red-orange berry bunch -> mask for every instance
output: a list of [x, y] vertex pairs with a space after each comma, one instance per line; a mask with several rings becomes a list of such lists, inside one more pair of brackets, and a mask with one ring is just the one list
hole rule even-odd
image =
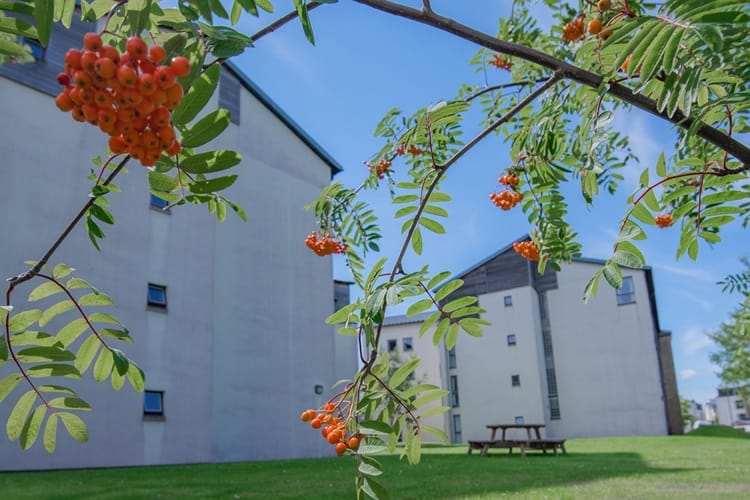
[[356, 452], [359, 447], [362, 436], [359, 434], [348, 434], [347, 418], [343, 420], [339, 417], [334, 415], [336, 408], [333, 403], [328, 402], [319, 410], [309, 409], [303, 412], [300, 417], [303, 422], [308, 422], [313, 429], [321, 429], [321, 434], [328, 443], [334, 446], [335, 452], [339, 455], [344, 454], [348, 448]]
[[408, 153], [412, 155], [418, 155], [423, 153], [423, 150], [420, 148], [416, 146], [412, 145], [410, 145], [408, 149]]
[[121, 53], [113, 46], [103, 44], [99, 34], [91, 32], [84, 35], [82, 49], [69, 49], [65, 56], [64, 73], [58, 74], [57, 81], [65, 87], [55, 100], [57, 107], [65, 112], [70, 112], [75, 120], [94, 124], [110, 136], [109, 146], [114, 154], [128, 153], [145, 166], [152, 166], [164, 151], [170, 156], [177, 154], [181, 148], [172, 125], [171, 113], [179, 104], [183, 96], [182, 88], [176, 79], [190, 74], [190, 62], [184, 57], [176, 57], [168, 64], [163, 64], [166, 57], [166, 50], [158, 45], [148, 46], [144, 40], [138, 37], [127, 38], [125, 53]]
[[517, 242], [513, 244], [513, 249], [523, 257], [531, 261], [535, 261], [539, 260], [539, 252], [534, 242], [532, 241], [524, 241], [522, 242]]
[[339, 254], [346, 252], [347, 245], [340, 241], [334, 239], [329, 235], [320, 236], [317, 231], [313, 231], [305, 240], [305, 245], [315, 253], [320, 256], [324, 256], [336, 253]]
[[499, 193], [491, 193], [489, 196], [494, 205], [506, 211], [512, 209], [523, 197], [521, 193], [515, 191], [507, 190], [507, 189]]
[[489, 61], [491, 65], [497, 68], [502, 69], [509, 71], [512, 69], [512, 63], [510, 59], [505, 59], [499, 54], [494, 54], [491, 60]]
[[563, 28], [562, 39], [565, 41], [574, 41], [579, 40], [584, 37], [584, 16], [580, 16], [571, 22], [564, 25]]
[[507, 174], [499, 177], [498, 180], [501, 185], [508, 186], [512, 188], [516, 188], [520, 181], [517, 175], [511, 174]]
[[670, 227], [673, 223], [673, 218], [671, 214], [665, 214], [663, 215], [656, 215], [654, 218], [656, 225], [661, 228]]
[[365, 162], [365, 165], [372, 171], [374, 171], [379, 179], [383, 179], [386, 173], [392, 165], [392, 161], [385, 159], [381, 160], [375, 165], [369, 162]]

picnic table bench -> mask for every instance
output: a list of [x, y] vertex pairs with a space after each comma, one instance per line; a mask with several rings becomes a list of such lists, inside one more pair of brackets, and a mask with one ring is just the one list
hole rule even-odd
[[[492, 430], [490, 440], [472, 440], [468, 441], [469, 446], [467, 454], [471, 455], [473, 450], [480, 450], [480, 456], [486, 456], [490, 448], [507, 448], [511, 455], [513, 448], [518, 448], [523, 457], [528, 449], [541, 450], [545, 455], [548, 450], [553, 451], [554, 455], [557, 455], [559, 449], [565, 455], [567, 452], [564, 445], [566, 440], [561, 438], [541, 438], [540, 429], [545, 426], [541, 424], [494, 424], [486, 426]], [[527, 439], [506, 439], [506, 429], [525, 429], [527, 432]], [[499, 428], [502, 432], [501, 439], [496, 439], [496, 435]], [[532, 438], [531, 430], [534, 430], [535, 438]]]

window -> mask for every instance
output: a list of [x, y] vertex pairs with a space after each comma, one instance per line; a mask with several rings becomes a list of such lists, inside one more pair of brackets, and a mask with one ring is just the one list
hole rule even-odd
[[150, 198], [150, 206], [158, 209], [163, 210], [169, 205], [168, 201], [161, 198], [151, 193]]
[[453, 375], [449, 378], [450, 399], [450, 403], [452, 407], [459, 407], [459, 398], [458, 389], [457, 376]]
[[46, 49], [36, 40], [24, 37], [23, 43], [30, 47], [31, 51], [31, 54], [37, 62], [45, 59]]
[[559, 400], [557, 396], [549, 396], [550, 418], [552, 420], [560, 420], [560, 411]]
[[513, 305], [513, 303], [512, 296], [508, 295], [509, 296], [504, 296], [504, 305], [505, 307], [509, 307]]
[[412, 351], [413, 349], [413, 341], [412, 337], [406, 337], [404, 338], [403, 339], [403, 351]]
[[735, 405], [736, 409], [743, 409], [745, 408], [745, 404], [744, 400], [740, 399], [738, 399], [735, 401]]
[[516, 345], [516, 335], [514, 334], [509, 334], [511, 335], [507, 335], [507, 344], [508, 346], [512, 346]]
[[459, 415], [453, 415], [453, 443], [461, 443], [462, 439], [461, 419]]
[[623, 277], [622, 287], [616, 291], [618, 305], [630, 304], [635, 302], [635, 293], [632, 275]]
[[512, 386], [520, 386], [520, 375], [516, 374], [515, 374], [511, 376]]
[[516, 416], [514, 420], [515, 424], [520, 425], [524, 424], [524, 417], [522, 416]]
[[166, 286], [159, 285], [153, 284], [148, 284], [148, 305], [164, 308], [166, 308], [167, 304], [166, 290]]
[[155, 391], [145, 390], [144, 393], [144, 404], [143, 409], [144, 415], [163, 415], [163, 391]]
[[397, 346], [397, 341], [394, 339], [389, 339], [387, 342], [387, 346], [388, 352], [393, 352], [396, 350]]
[[455, 347], [454, 347], [449, 350], [448, 351], [448, 368], [451, 369], [455, 369], [456, 367], [456, 358]]

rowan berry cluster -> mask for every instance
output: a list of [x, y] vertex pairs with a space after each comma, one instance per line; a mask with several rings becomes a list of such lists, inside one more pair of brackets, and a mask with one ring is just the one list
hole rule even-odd
[[412, 145], [410, 145], [408, 149], [408, 153], [412, 155], [418, 155], [423, 153], [423, 150], [420, 148], [416, 146]]
[[673, 218], [671, 214], [666, 214], [662, 215], [657, 215], [654, 217], [654, 221], [658, 227], [662, 228], [669, 227], [673, 224]]
[[173, 58], [169, 64], [163, 64], [166, 57], [166, 50], [158, 45], [148, 46], [144, 40], [138, 37], [131, 37], [126, 41], [125, 52], [121, 53], [115, 47], [103, 44], [99, 34], [91, 32], [84, 35], [82, 49], [69, 49], [65, 56], [64, 71], [57, 76], [57, 80], [64, 88], [55, 101], [58, 108], [65, 112], [70, 112], [76, 121], [87, 122], [97, 126], [110, 136], [109, 146], [114, 154], [127, 153], [145, 166], [153, 166], [163, 151], [170, 155], [176, 155], [181, 148], [172, 125], [171, 113], [179, 104], [183, 96], [183, 89], [176, 79], [190, 74], [190, 64], [187, 58], [180, 56]]
[[374, 171], [379, 179], [383, 179], [392, 164], [391, 160], [383, 159], [376, 164], [372, 164], [371, 162], [365, 162], [365, 165], [372, 171]]
[[564, 25], [563, 28], [562, 39], [565, 41], [576, 41], [581, 39], [584, 35], [584, 17], [581, 15], [571, 22]]
[[513, 244], [513, 249], [523, 257], [531, 261], [535, 261], [539, 260], [539, 252], [534, 242], [532, 241], [524, 241], [522, 242], [517, 242]]
[[498, 180], [501, 185], [508, 186], [512, 188], [516, 188], [519, 183], [519, 177], [513, 174], [507, 174], [499, 177]]
[[499, 193], [491, 193], [489, 196], [494, 205], [506, 211], [512, 209], [516, 204], [520, 202], [523, 197], [521, 193], [515, 191], [507, 190], [507, 189]]
[[359, 448], [360, 443], [363, 436], [359, 433], [353, 434], [348, 433], [347, 419], [342, 420], [339, 416], [334, 415], [337, 409], [334, 404], [329, 402], [321, 408], [317, 410], [309, 409], [303, 412], [300, 417], [303, 422], [309, 422], [312, 429], [321, 429], [321, 433], [328, 443], [334, 446], [335, 452], [339, 455], [344, 454], [347, 449], [355, 451]]
[[334, 239], [328, 234], [321, 236], [314, 230], [305, 240], [305, 245], [315, 253], [320, 256], [324, 256], [336, 253], [339, 254], [346, 252], [347, 245], [340, 241]]
[[512, 67], [512, 63], [510, 59], [505, 59], [499, 54], [494, 54], [489, 63], [499, 69], [504, 69], [510, 71]]

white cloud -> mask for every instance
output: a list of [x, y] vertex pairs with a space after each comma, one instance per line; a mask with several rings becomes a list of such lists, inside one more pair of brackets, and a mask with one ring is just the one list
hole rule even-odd
[[702, 329], [694, 327], [687, 330], [679, 335], [680, 340], [680, 344], [685, 353], [689, 355], [692, 355], [713, 345], [713, 341], [708, 337]]
[[658, 270], [667, 272], [675, 275], [687, 277], [693, 281], [697, 280], [714, 284], [717, 280], [716, 275], [704, 269], [698, 269], [694, 267], [683, 267], [674, 265], [655, 263], [651, 265]]
[[621, 172], [625, 178], [624, 183], [629, 187], [635, 188], [639, 182], [640, 174], [644, 168], [653, 166], [658, 156], [664, 149], [664, 134], [654, 132], [646, 116], [641, 112], [636, 110], [624, 114], [619, 114], [616, 128], [629, 137], [631, 149], [639, 161], [629, 163]]
[[684, 369], [680, 371], [680, 379], [683, 380], [688, 380], [693, 378], [697, 376], [697, 371], [693, 369]]

